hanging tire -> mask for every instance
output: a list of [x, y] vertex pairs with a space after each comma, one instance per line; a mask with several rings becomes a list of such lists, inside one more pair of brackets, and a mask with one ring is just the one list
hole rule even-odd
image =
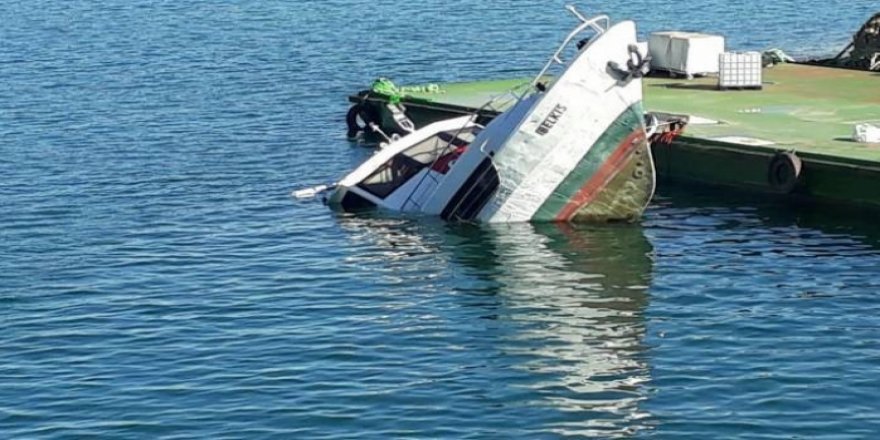
[[[367, 133], [373, 132], [369, 125], [372, 123], [381, 123], [380, 116], [375, 108], [365, 103], [360, 103], [352, 106], [348, 111], [346, 116], [347, 134], [347, 138], [351, 139], [355, 139], [360, 132]], [[363, 123], [361, 124], [358, 119]]]
[[768, 168], [768, 184], [772, 190], [778, 193], [787, 194], [791, 192], [797, 185], [802, 171], [802, 160], [793, 152], [778, 152], [770, 161]]

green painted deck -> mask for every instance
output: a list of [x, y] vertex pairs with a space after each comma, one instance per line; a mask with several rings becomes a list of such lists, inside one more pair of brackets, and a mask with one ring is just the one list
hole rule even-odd
[[[774, 143], [769, 148], [775, 150], [784, 149], [880, 162], [880, 144], [859, 144], [850, 140], [854, 124], [861, 122], [880, 124], [880, 73], [838, 69], [794, 64], [782, 64], [764, 70], [764, 88], [760, 90], [716, 90], [717, 78], [708, 77], [691, 80], [663, 78], [647, 78], [644, 82], [644, 96], [647, 109], [653, 111], [686, 114], [722, 122], [708, 125], [694, 123], [687, 127], [686, 136], [710, 140], [734, 137], [753, 138]], [[440, 93], [413, 93], [407, 95], [408, 100], [472, 108], [480, 107], [490, 99], [518, 85], [525, 83], [530, 79], [515, 79], [443, 84]]]
[[774, 142], [778, 148], [859, 159], [880, 161], [880, 144], [859, 144], [851, 140], [854, 125], [861, 122], [880, 123], [880, 76], [876, 73], [791, 64], [785, 64], [764, 70], [764, 90], [736, 90], [720, 91], [715, 88], [716, 78], [703, 78], [692, 81], [675, 81], [653, 78], [645, 82], [645, 103], [649, 110], [682, 113], [718, 120], [723, 123], [710, 125], [690, 124], [686, 131], [687, 136], [708, 139], [731, 136], [745, 136]]
[[[404, 94], [407, 100], [450, 105], [469, 108], [479, 108], [494, 98], [514, 88], [528, 83], [532, 78], [520, 78], [516, 79], [507, 79], [470, 82], [450, 83], [440, 84], [440, 92], [417, 92]], [[505, 110], [503, 107], [498, 110]]]

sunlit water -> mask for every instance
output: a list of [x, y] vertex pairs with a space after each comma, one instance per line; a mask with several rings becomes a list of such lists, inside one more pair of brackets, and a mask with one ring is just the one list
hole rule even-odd
[[[4, 2], [0, 42], [0, 439], [165, 438], [676, 438], [875, 438], [880, 430], [880, 280], [880, 232], [871, 215], [834, 208], [792, 209], [776, 200], [665, 186], [639, 225], [606, 227], [531, 225], [473, 227], [412, 218], [336, 215], [318, 203], [293, 201], [289, 190], [333, 179], [370, 154], [344, 141], [345, 97], [381, 74], [402, 82], [468, 80], [525, 75], [535, 71], [572, 22], [558, 2], [211, 2], [189, 0], [174, 2]], [[701, 3], [603, 2], [586, 4], [618, 18], [637, 18], [642, 33], [671, 28], [723, 32], [734, 49], [780, 47], [796, 55], [833, 55], [877, 6], [872, 2]]]

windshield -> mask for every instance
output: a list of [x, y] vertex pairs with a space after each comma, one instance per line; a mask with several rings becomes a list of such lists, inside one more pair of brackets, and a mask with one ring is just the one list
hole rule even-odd
[[427, 166], [402, 154], [398, 154], [380, 167], [362, 182], [358, 186], [368, 192], [380, 198], [385, 198], [405, 183], [422, 169]]
[[471, 143], [479, 131], [479, 127], [469, 127], [459, 130], [440, 132], [433, 136], [409, 148], [402, 153], [419, 162], [426, 165], [430, 165], [440, 156], [461, 147], [465, 147]]
[[[434, 170], [445, 174], [449, 167], [449, 162], [460, 154], [474, 139], [480, 128], [475, 126], [453, 131], [440, 132], [396, 155], [361, 182], [358, 186], [368, 192], [380, 198], [386, 198], [420, 171], [428, 166], [435, 165]], [[436, 166], [438, 162], [442, 162], [442, 166]]]

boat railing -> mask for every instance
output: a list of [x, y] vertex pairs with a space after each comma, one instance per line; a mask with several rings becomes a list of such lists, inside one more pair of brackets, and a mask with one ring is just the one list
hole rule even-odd
[[526, 96], [535, 91], [531, 82], [524, 82], [498, 95], [493, 97], [485, 103], [477, 110], [477, 114], [485, 114], [491, 112], [502, 113], [512, 107]]
[[550, 69], [555, 65], [565, 63], [561, 56], [564, 51], [578, 35], [588, 29], [592, 30], [598, 35], [605, 33], [608, 29], [610, 25], [610, 18], [606, 15], [598, 15], [589, 19], [583, 15], [572, 5], [567, 5], [566, 9], [581, 21], [580, 25], [570, 32], [539, 73], [530, 85], [535, 86], [543, 80], [547, 76]]
[[476, 114], [482, 115], [490, 112], [501, 113], [511, 108], [523, 99], [536, 91], [536, 86], [540, 83], [546, 83], [552, 79], [548, 72], [554, 65], [566, 63], [561, 57], [564, 51], [578, 35], [588, 29], [592, 30], [598, 35], [605, 33], [610, 25], [610, 18], [606, 15], [600, 15], [590, 18], [585, 17], [572, 5], [567, 5], [566, 9], [582, 22], [573, 31], [569, 33], [562, 43], [538, 74], [532, 81], [523, 83], [510, 89], [503, 93], [494, 97], [477, 109]]
[[[566, 9], [578, 18], [582, 23], [570, 32], [550, 59], [533, 81], [521, 84], [500, 95], [494, 97], [474, 112], [474, 116], [481, 115], [491, 112], [501, 113], [513, 107], [526, 97], [535, 92], [537, 84], [549, 79], [548, 72], [554, 64], [565, 64], [561, 57], [563, 52], [579, 34], [590, 29], [598, 35], [605, 33], [610, 25], [610, 18], [606, 15], [600, 15], [590, 18], [585, 17], [572, 5], [567, 5]], [[404, 211], [408, 205], [414, 205], [420, 209], [422, 204], [413, 198], [427, 178], [439, 183], [437, 177], [428, 172], [423, 175], [402, 205]], [[442, 149], [440, 154], [434, 159], [435, 164], [440, 156], [451, 151], [453, 146], [450, 140]], [[486, 143], [479, 146], [482, 155], [491, 159], [491, 154], [484, 150]], [[470, 123], [465, 123], [459, 130], [457, 135]]]

